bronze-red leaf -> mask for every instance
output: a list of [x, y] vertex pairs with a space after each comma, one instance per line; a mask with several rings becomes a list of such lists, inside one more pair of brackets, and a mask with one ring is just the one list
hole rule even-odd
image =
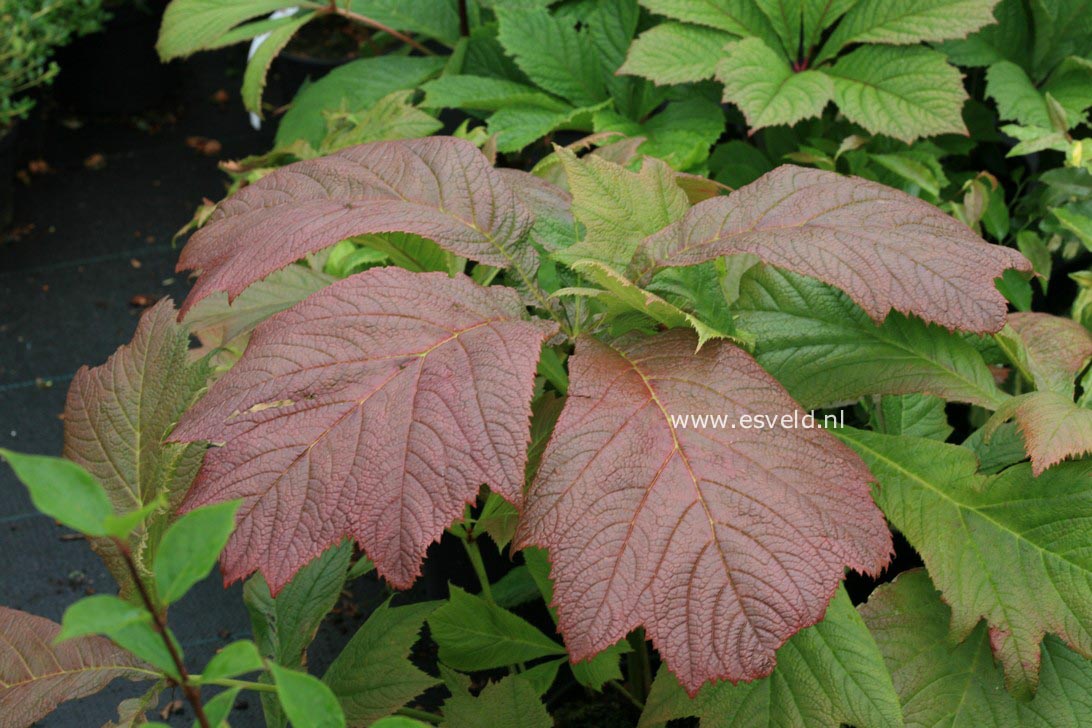
[[[791, 417], [799, 405], [747, 353], [725, 341], [711, 341], [695, 354], [697, 338], [691, 331], [673, 330], [653, 336], [628, 336], [609, 345], [583, 336], [570, 363], [570, 394], [526, 501], [517, 541], [549, 548], [560, 627], [573, 660], [586, 660], [642, 624], [667, 664], [692, 696], [707, 680], [751, 680], [772, 672], [776, 649], [795, 633], [821, 619], [846, 567], [873, 574], [887, 564], [892, 542], [883, 517], [869, 495], [870, 473], [857, 456], [823, 429], [745, 428], [743, 415]], [[707, 414], [725, 417], [719, 425], [681, 426], [672, 417]]]
[[257, 327], [242, 359], [182, 419], [171, 438], [184, 441], [209, 440], [222, 446], [211, 449], [183, 508], [242, 498], [237, 527], [222, 556], [226, 580], [236, 580], [260, 569], [275, 592], [303, 565], [345, 536], [353, 536], [393, 586], [407, 588], [419, 574], [425, 551], [475, 498], [483, 483], [514, 503], [521, 498], [529, 435], [530, 400], [542, 342], [556, 331], [556, 324], [524, 320], [525, 309], [513, 289], [483, 288], [465, 277], [382, 268], [372, 269], [329, 286]]

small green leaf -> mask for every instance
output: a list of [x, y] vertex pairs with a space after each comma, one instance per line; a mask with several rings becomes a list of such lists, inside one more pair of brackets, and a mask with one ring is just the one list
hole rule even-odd
[[521, 617], [451, 585], [449, 601], [433, 613], [428, 619], [431, 635], [438, 645], [440, 660], [456, 669], [466, 671], [487, 670], [530, 661], [538, 658], [565, 654], [564, 648]]
[[292, 18], [291, 21], [279, 26], [267, 34], [249, 58], [244, 72], [241, 96], [246, 109], [260, 117], [264, 116], [262, 106], [262, 96], [269, 68], [275, 56], [279, 54], [301, 27], [316, 17], [314, 12], [302, 12]]
[[534, 683], [522, 675], [511, 675], [495, 683], [490, 683], [475, 697], [466, 692], [455, 693], [443, 703], [444, 726], [451, 728], [480, 728], [487, 725], [491, 728], [550, 728], [555, 724], [539, 697]]
[[214, 728], [226, 727], [228, 716], [234, 707], [236, 698], [241, 690], [238, 686], [222, 691], [204, 703], [204, 710], [210, 725]]
[[345, 717], [335, 695], [323, 682], [311, 675], [279, 666], [271, 662], [270, 669], [273, 676], [279, 700], [288, 719], [295, 725], [310, 728], [343, 728], [346, 724]]
[[264, 669], [264, 663], [255, 643], [249, 640], [241, 640], [232, 643], [219, 650], [208, 662], [201, 674], [201, 681], [207, 683]]
[[159, 598], [167, 605], [181, 598], [196, 583], [205, 577], [211, 570], [235, 526], [235, 514], [242, 501], [230, 501], [196, 509], [182, 516], [167, 529], [156, 553], [153, 566]]
[[55, 519], [64, 525], [90, 536], [107, 536], [112, 534], [105, 521], [115, 515], [112, 507], [101, 485], [82, 467], [66, 459], [46, 456], [20, 454], [0, 447], [0, 454], [10, 465], [18, 478], [27, 488], [34, 506], [41, 512]]
[[151, 616], [143, 609], [112, 595], [93, 595], [77, 601], [66, 609], [62, 619], [62, 628], [54, 640], [54, 643], [86, 635], [100, 634], [109, 635], [133, 624], [140, 623], [150, 624]]

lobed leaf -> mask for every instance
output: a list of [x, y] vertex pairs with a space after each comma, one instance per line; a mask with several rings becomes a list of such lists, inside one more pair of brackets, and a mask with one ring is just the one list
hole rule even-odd
[[749, 38], [727, 45], [724, 56], [717, 64], [716, 78], [724, 84], [724, 101], [736, 104], [743, 113], [751, 131], [770, 126], [783, 125], [790, 126], [803, 119], [820, 116], [833, 94], [834, 88], [829, 75], [815, 70], [795, 71], [784, 56], [774, 51], [758, 38]]
[[888, 519], [917, 550], [952, 611], [951, 627], [954, 639], [961, 641], [969, 636], [982, 617], [988, 622], [990, 645], [1005, 669], [1005, 686], [1019, 698], [1029, 698], [1039, 682], [1040, 644], [1045, 634], [1055, 634], [1079, 654], [1092, 657], [1092, 605], [1086, 596], [1092, 591], [1092, 553], [1087, 548], [1087, 524], [1092, 516], [1092, 461], [1061, 464], [1035, 479], [1028, 464], [1016, 465], [993, 477], [976, 474], [977, 462], [972, 450], [925, 439], [877, 434], [846, 427], [833, 432], [862, 456], [880, 485], [873, 493]]
[[1067, 459], [1079, 458], [1092, 453], [1092, 410], [1074, 403], [1071, 396], [1051, 391], [1038, 391], [1025, 394], [1011, 399], [1001, 406], [987, 424], [987, 436], [991, 435], [998, 425], [1010, 419], [1015, 419], [1019, 431], [1023, 436], [1034, 474], [1038, 475], [1047, 469]]
[[60, 644], [52, 644], [60, 630], [60, 625], [46, 619], [0, 605], [0, 725], [12, 727], [30, 725], [43, 718], [64, 701], [82, 698], [100, 691], [116, 678], [149, 679], [156, 677], [154, 672], [143, 668], [140, 661], [105, 638], [92, 636], [79, 637]]
[[792, 413], [798, 406], [744, 351], [722, 341], [711, 342], [695, 354], [697, 337], [681, 329], [650, 336], [630, 335], [608, 344], [582, 336], [570, 361], [570, 394], [525, 503], [516, 542], [549, 548], [560, 629], [573, 661], [588, 659], [642, 624], [667, 664], [692, 696], [709, 679], [754, 679], [772, 672], [775, 651], [789, 636], [821, 619], [846, 566], [875, 574], [886, 563], [891, 547], [890, 534], [867, 493], [868, 472], [857, 459], [822, 430], [676, 427], [671, 417], [713, 412], [735, 423], [742, 414]]
[[193, 235], [180, 256], [178, 270], [201, 270], [201, 275], [181, 309], [183, 314], [212, 293], [226, 290], [232, 300], [252, 283], [310, 253], [320, 250], [348, 237], [370, 233], [401, 232], [417, 234], [458, 255], [501, 268], [512, 266], [522, 277], [533, 279], [536, 262], [534, 250], [523, 241], [532, 220], [502, 178], [470, 142], [448, 137], [368, 143], [339, 151], [326, 157], [293, 163], [242, 189], [217, 207], [206, 226]]
[[1037, 390], [1056, 392], [1072, 396], [1074, 392], [1074, 380], [1092, 357], [1092, 334], [1082, 325], [1074, 320], [1042, 313], [1018, 312], [1009, 315], [1007, 328], [997, 335], [1003, 350], [1009, 353], [1014, 347], [1006, 345], [1010, 342], [1017, 348], [1012, 354], [1015, 363], [1029, 373]]
[[1014, 725], [1029, 728], [1078, 728], [1092, 712], [1092, 663], [1067, 649], [1056, 638], [1048, 637], [1042, 645], [1042, 674], [1040, 688], [1031, 702], [1016, 701], [1004, 691], [1002, 675], [993, 662], [988, 631], [981, 623], [959, 644], [949, 636], [950, 610], [944, 603], [923, 569], [902, 573], [891, 583], [880, 586], [860, 610], [883, 655], [901, 700], [907, 728], [932, 728], [940, 724], [954, 728], [1007, 728]]
[[877, 322], [882, 322], [892, 308], [947, 327], [979, 332], [997, 331], [1004, 324], [1007, 305], [992, 283], [1006, 269], [1030, 270], [1030, 263], [1014, 250], [987, 243], [962, 224], [924, 201], [876, 183], [828, 172], [785, 165], [729, 195], [697, 203], [679, 222], [646, 239], [636, 255], [634, 269], [642, 274], [642, 281], [660, 267], [695, 265], [725, 255], [751, 253], [772, 265], [815, 278], [841, 288]]
[[482, 482], [514, 503], [521, 497], [529, 434], [530, 399], [541, 343], [557, 330], [556, 324], [524, 320], [525, 309], [514, 290], [480, 287], [464, 277], [450, 278], [441, 273], [416, 274], [397, 268], [374, 268], [334, 284], [258, 326], [243, 357], [183, 418], [171, 438], [177, 441], [209, 440], [223, 445], [210, 451], [183, 508], [242, 498], [237, 527], [222, 556], [226, 579], [233, 581], [260, 569], [276, 594], [300, 567], [345, 536], [356, 537], [381, 574], [397, 587], [407, 588], [417, 577], [426, 549], [476, 496]]
[[491, 728], [550, 728], [554, 723], [542, 702], [531, 677], [523, 674], [506, 676], [497, 682], [487, 684], [476, 697], [465, 691], [456, 692], [443, 703], [444, 725], [450, 728], [479, 728], [486, 720]]

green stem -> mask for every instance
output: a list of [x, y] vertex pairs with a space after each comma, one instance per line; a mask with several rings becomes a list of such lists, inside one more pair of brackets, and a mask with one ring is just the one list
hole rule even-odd
[[482, 596], [487, 602], [494, 606], [497, 606], [492, 594], [491, 587], [484, 565], [481, 553], [477, 543], [471, 536], [469, 531], [464, 531], [465, 535], [461, 539], [481, 586]]
[[614, 680], [611, 680], [606, 683], [618, 692], [637, 708], [639, 711], [643, 711], [645, 707], [645, 704], [631, 693], [624, 685]]
[[629, 662], [629, 682], [641, 700], [646, 699], [651, 687], [652, 681], [650, 659], [644, 629], [639, 627], [629, 637], [629, 642], [633, 650]]
[[[228, 687], [235, 687], [262, 692], [276, 693], [276, 686], [269, 684], [250, 681], [226, 678], [219, 678], [207, 682], [206, 684]], [[201, 676], [193, 676], [196, 680]]]
[[438, 715], [425, 711], [406, 707], [395, 710], [395, 714], [436, 725], [439, 725], [442, 721], [442, 717]]

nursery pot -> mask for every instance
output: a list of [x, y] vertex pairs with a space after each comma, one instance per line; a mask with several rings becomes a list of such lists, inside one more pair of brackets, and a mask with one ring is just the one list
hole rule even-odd
[[14, 187], [16, 164], [16, 138], [18, 134], [18, 125], [15, 124], [6, 129], [0, 129], [0, 230], [7, 228], [13, 220], [14, 214]]
[[102, 32], [79, 38], [59, 52], [58, 61], [62, 70], [55, 83], [57, 100], [79, 113], [106, 115], [132, 115], [157, 107], [165, 101], [175, 86], [176, 76], [172, 68], [161, 63], [155, 48], [162, 11], [160, 4], [149, 3], [153, 9], [143, 10], [127, 3], [111, 9], [112, 17]]

